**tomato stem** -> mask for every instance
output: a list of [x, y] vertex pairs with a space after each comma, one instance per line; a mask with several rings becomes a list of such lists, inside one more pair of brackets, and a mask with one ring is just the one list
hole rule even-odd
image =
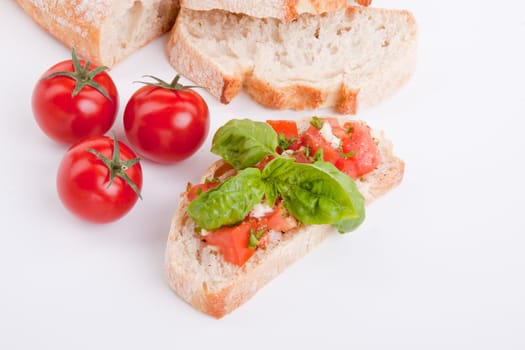
[[76, 54], [74, 47], [72, 50], [72, 61], [74, 68], [74, 72], [66, 71], [61, 71], [52, 73], [43, 79], [48, 79], [59, 76], [63, 76], [68, 77], [72, 79], [76, 82], [75, 88], [72, 93], [72, 96], [75, 97], [84, 87], [89, 86], [97, 90], [106, 98], [110, 101], [112, 100], [108, 93], [106, 89], [94, 80], [95, 76], [108, 69], [110, 69], [106, 66], [101, 66], [89, 71], [91, 63], [87, 60], [83, 68]]
[[143, 78], [150, 78], [156, 81], [156, 82], [135, 81], [135, 83], [139, 83], [147, 85], [153, 86], [170, 90], [181, 91], [186, 89], [199, 88], [203, 88], [195, 85], [184, 85], [179, 82], [181, 76], [178, 73], [170, 83], [165, 81], [152, 75], [144, 75]]
[[142, 198], [140, 191], [136, 184], [133, 181], [126, 173], [128, 169], [139, 162], [141, 158], [135, 158], [128, 160], [122, 160], [120, 154], [120, 149], [118, 143], [117, 137], [113, 136], [113, 142], [114, 146], [112, 159], [109, 159], [99, 152], [92, 148], [88, 148], [87, 151], [93, 154], [103, 162], [108, 169], [110, 173], [110, 180], [107, 187], [111, 186], [115, 178], [115, 177], [119, 177], [127, 183], [134, 191], [141, 200]]

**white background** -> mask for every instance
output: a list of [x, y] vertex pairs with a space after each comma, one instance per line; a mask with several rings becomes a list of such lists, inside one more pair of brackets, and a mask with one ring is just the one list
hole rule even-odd
[[[396, 153], [406, 161], [406, 175], [402, 185], [369, 207], [365, 224], [356, 232], [342, 237], [336, 234], [258, 293], [252, 300], [222, 320], [215, 320], [186, 305], [167, 286], [163, 272], [164, 248], [172, 215], [187, 181], [195, 181], [214, 158], [209, 152], [209, 141], [189, 160], [169, 167], [144, 161], [144, 199], [125, 218], [111, 225], [91, 225], [78, 220], [62, 208], [55, 191], [55, 174], [65, 148], [47, 139], [36, 125], [29, 105], [32, 89], [39, 76], [51, 65], [69, 57], [69, 51], [37, 26], [10, 0], [0, 1], [1, 128], [0, 255], [0, 349], [184, 349], [195, 348], [264, 349], [274, 347], [348, 349], [525, 349], [525, 184], [525, 6], [522, 1], [496, 2], [467, 0], [453, 2], [374, 0], [375, 5], [411, 9], [420, 25], [419, 65], [415, 77], [394, 97], [357, 115], [394, 141]], [[146, 73], [169, 79], [175, 75], [164, 54], [165, 35], [110, 70], [120, 92], [121, 110], [114, 129], [122, 136], [122, 109], [137, 85], [131, 83]], [[248, 117], [261, 120], [311, 115], [260, 108], [243, 94], [225, 107], [203, 92], [211, 110], [212, 124], [210, 135], [229, 118]]]

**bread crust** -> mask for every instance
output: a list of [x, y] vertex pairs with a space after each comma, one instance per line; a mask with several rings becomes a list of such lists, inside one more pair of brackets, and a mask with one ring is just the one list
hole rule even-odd
[[[278, 84], [269, 77], [268, 68], [260, 68], [254, 59], [250, 64], [240, 64], [241, 58], [231, 58], [238, 54], [234, 53], [227, 58], [228, 64], [237, 67], [226, 73], [216, 57], [209, 57], [193, 40], [187, 27], [204, 13], [183, 8], [171, 33], [167, 46], [167, 54], [170, 62], [177, 71], [199, 85], [208, 89], [210, 93], [226, 105], [243, 89], [259, 104], [272, 109], [310, 110], [325, 107], [333, 107], [336, 112], [342, 114], [356, 114], [360, 108], [374, 105], [396, 93], [410, 78], [415, 72], [417, 56], [417, 25], [414, 17], [410, 12], [401, 10], [369, 9], [349, 6], [345, 11], [345, 18], [351, 25], [357, 16], [362, 23], [369, 16], [387, 17], [390, 13], [400, 22], [406, 23], [404, 30], [408, 32], [405, 38], [400, 38], [401, 46], [392, 59], [383, 59], [377, 62], [374, 70], [359, 72], [360, 66], [354, 67], [347, 66], [341, 67], [337, 84], [324, 81], [311, 81], [309, 76], [303, 73], [302, 82], [291, 80]], [[253, 21], [266, 21], [259, 26], [280, 26], [267, 20], [255, 20]], [[374, 50], [382, 50], [381, 45], [389, 46], [389, 41], [378, 43]], [[366, 41], [368, 37], [361, 37], [355, 40]], [[236, 21], [234, 17], [229, 17], [231, 21]], [[224, 13], [223, 18], [230, 15]], [[362, 63], [365, 67], [368, 63]]]
[[[187, 216], [186, 208], [189, 203], [185, 193], [180, 196], [180, 203], [172, 222], [166, 248], [166, 274], [169, 285], [181, 298], [197, 309], [216, 318], [221, 318], [234, 310], [254, 296], [260, 289], [289, 266], [304, 256], [334, 231], [332, 225], [304, 225], [294, 231], [283, 234], [280, 242], [274, 247], [259, 251], [242, 267], [237, 267], [225, 262], [220, 253], [214, 262], [208, 263], [201, 261], [206, 246], [192, 231], [191, 219]], [[356, 181], [357, 185], [364, 197], [367, 205], [398, 185], [402, 180], [404, 172], [404, 162], [393, 154], [391, 143], [383, 137], [383, 133], [374, 133], [374, 137], [378, 140], [382, 161], [377, 169]], [[207, 178], [230, 176], [233, 170], [226, 162], [220, 160], [211, 165], [201, 181], [202, 183]], [[234, 269], [233, 273], [214, 270], [216, 274], [211, 274], [206, 270], [211, 263], [228, 265]], [[225, 276], [216, 276], [222, 272]]]
[[79, 0], [73, 0], [69, 2], [39, 2], [32, 0], [16, 0], [29, 16], [46, 31], [54, 36], [68, 47], [74, 47], [79, 55], [83, 57], [89, 57], [90, 60], [98, 64], [102, 64], [102, 57], [100, 51], [100, 23], [103, 22], [111, 11], [110, 4], [106, 2], [102, 2], [95, 15], [92, 19], [90, 15], [86, 16], [86, 20], [81, 20], [79, 12], [77, 9], [81, 1]]
[[[348, 0], [272, 0], [263, 2], [255, 0], [248, 1], [228, 0], [216, 1], [218, 0], [181, 0], [181, 7], [201, 11], [205, 11], [217, 9], [235, 13], [245, 14], [251, 16], [261, 18], [275, 18], [285, 21], [291, 21], [295, 19], [300, 15], [304, 13], [319, 14], [336, 11], [345, 8], [349, 2]], [[350, 2], [364, 6], [369, 6], [372, 0], [356, 0]]]
[[[111, 26], [107, 33], [125, 29], [119, 27], [122, 20], [121, 15], [127, 15], [126, 10], [132, 9], [136, 2], [129, 0], [104, 0], [96, 1], [78, 0], [60, 1], [42, 0], [15, 0], [32, 19], [47, 32], [56, 38], [68, 48], [75, 48], [79, 56], [96, 64], [111, 67], [152, 40], [171, 29], [178, 11], [178, 0], [163, 0], [168, 5], [162, 8], [162, 18], [148, 29], [138, 28], [146, 33], [135, 42], [131, 39], [126, 41], [114, 42], [106, 36], [105, 26]], [[142, 1], [141, 6], [145, 2], [147, 6], [152, 5], [153, 1]], [[146, 19], [142, 22], [153, 22]]]

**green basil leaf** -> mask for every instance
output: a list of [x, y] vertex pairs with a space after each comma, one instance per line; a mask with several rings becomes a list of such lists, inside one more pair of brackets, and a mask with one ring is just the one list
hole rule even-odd
[[236, 169], [244, 169], [256, 164], [268, 155], [276, 155], [276, 148], [278, 145], [278, 136], [271, 126], [263, 122], [257, 122], [247, 119], [239, 120], [233, 119], [217, 130], [213, 138], [211, 151], [221, 157]]
[[188, 213], [198, 226], [210, 231], [215, 230], [223, 226], [233, 225], [242, 221], [249, 213], [254, 206], [262, 201], [265, 190], [265, 185], [261, 179], [261, 172], [255, 168], [250, 168], [239, 171], [237, 175], [233, 176], [217, 187], [202, 194], [193, 200], [188, 207]]
[[304, 224], [335, 224], [347, 220], [355, 218], [359, 216], [351, 195], [354, 193], [352, 188], [347, 189], [348, 181], [335, 173], [346, 176], [338, 171], [332, 164], [321, 162], [314, 164], [305, 164], [295, 163], [293, 159], [277, 158], [267, 164], [262, 173], [262, 181], [272, 183], [284, 200], [284, 205], [295, 218]]
[[336, 179], [345, 189], [348, 195], [351, 199], [354, 215], [348, 218], [333, 224], [339, 233], [346, 233], [354, 230], [365, 220], [365, 199], [359, 191], [354, 181], [345, 174], [341, 172], [334, 166], [330, 163], [324, 162], [317, 162], [313, 164], [316, 167], [323, 169]]

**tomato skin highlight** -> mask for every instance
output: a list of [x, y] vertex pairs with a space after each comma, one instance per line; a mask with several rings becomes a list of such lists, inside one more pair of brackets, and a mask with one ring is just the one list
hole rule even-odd
[[[53, 73], [63, 71], [74, 72], [74, 67], [71, 59], [57, 63], [44, 73], [35, 86], [32, 96], [32, 108], [35, 119], [41, 130], [49, 137], [59, 143], [71, 144], [85, 137], [105, 134], [113, 125], [118, 111], [119, 98], [117, 89], [111, 77], [104, 70], [92, 79], [106, 90], [111, 100], [109, 100], [97, 90], [90, 86], [84, 86], [76, 96], [71, 96], [77, 83], [74, 79], [64, 76], [46, 77]], [[85, 61], [79, 61], [83, 66]], [[97, 67], [92, 65], [91, 69]]]
[[[113, 154], [113, 140], [105, 136], [94, 136], [80, 141], [71, 146], [66, 152], [59, 166], [56, 183], [59, 198], [67, 209], [78, 217], [87, 221], [97, 223], [106, 223], [114, 221], [122, 217], [131, 210], [137, 201], [138, 196], [129, 184], [118, 176], [113, 179], [113, 183], [109, 186], [110, 173], [108, 167], [95, 155], [89, 152], [90, 147], [111, 160]], [[142, 169], [139, 162], [125, 170], [127, 174], [140, 190], [142, 186]], [[137, 158], [133, 151], [123, 143], [119, 141], [120, 155], [123, 161]]]
[[202, 97], [196, 92], [188, 88], [181, 90], [175, 90], [149, 85], [145, 85], [135, 92], [127, 103], [124, 114], [124, 128], [129, 142], [141, 156], [158, 163], [169, 164], [186, 159], [195, 153], [203, 144], [208, 134], [210, 121], [208, 106]]

